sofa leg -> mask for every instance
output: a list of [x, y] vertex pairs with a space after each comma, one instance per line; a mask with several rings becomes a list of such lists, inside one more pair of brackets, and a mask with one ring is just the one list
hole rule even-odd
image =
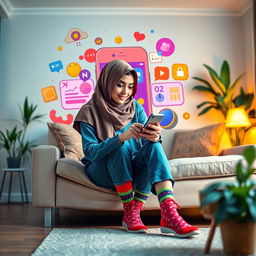
[[44, 227], [51, 227], [52, 225], [52, 208], [44, 208]]

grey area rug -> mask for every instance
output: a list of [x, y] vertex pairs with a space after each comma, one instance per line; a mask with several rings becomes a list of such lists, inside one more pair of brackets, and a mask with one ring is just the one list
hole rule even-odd
[[[197, 256], [204, 255], [203, 250], [208, 236], [209, 228], [201, 228], [200, 231], [201, 231], [200, 235], [184, 239], [176, 238], [171, 235], [162, 234], [159, 228], [148, 229], [150, 230], [147, 234], [133, 234], [120, 229], [86, 228], [73, 229], [69, 228], [54, 228], [34, 252], [32, 256], [54, 256], [63, 255], [82, 256], [86, 255], [93, 256], [132, 256], [130, 255], [139, 256], [185, 256], [190, 255]], [[220, 229], [216, 228], [214, 238], [212, 242], [210, 256], [219, 255], [224, 255], [222, 252], [222, 245]]]

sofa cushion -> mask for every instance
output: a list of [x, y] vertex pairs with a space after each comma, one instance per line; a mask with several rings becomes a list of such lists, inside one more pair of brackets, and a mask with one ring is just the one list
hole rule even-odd
[[[234, 176], [235, 165], [237, 164], [239, 160], [243, 158], [241, 155], [229, 155], [225, 156], [212, 156], [206, 157], [188, 158], [184, 158], [169, 160], [170, 169], [175, 180], [187, 180], [206, 179], [220, 177], [225, 177]], [[84, 165], [79, 161], [72, 159], [63, 158], [58, 160], [57, 165], [56, 171], [57, 175], [90, 188], [101, 191], [106, 192], [111, 192], [115, 193], [113, 190], [100, 187], [92, 183], [84, 171]]]
[[49, 129], [51, 133], [55, 139], [60, 150], [64, 157], [71, 159], [79, 160], [84, 156], [82, 148], [82, 140], [81, 136], [72, 126], [64, 124], [56, 123], [51, 123], [47, 123]]
[[57, 165], [56, 171], [57, 175], [58, 175], [69, 180], [73, 181], [86, 186], [93, 189], [98, 190], [105, 192], [111, 192], [116, 193], [112, 191], [114, 190], [99, 187], [92, 182], [90, 180], [87, 175], [86, 175], [84, 170], [84, 166], [81, 161], [79, 161], [72, 159], [62, 158], [58, 160]]
[[239, 160], [243, 159], [243, 156], [239, 155], [228, 155], [224, 156], [213, 156], [203, 157], [185, 158], [181, 158], [169, 160], [169, 165], [173, 176], [175, 180], [179, 180], [200, 179], [222, 177], [235, 175], [235, 167]]
[[223, 135], [225, 126], [223, 122], [218, 124], [216, 124], [204, 127], [198, 129], [190, 130], [177, 131], [175, 135], [171, 151], [170, 159], [192, 157], [208, 156], [217, 155], [220, 142], [222, 135]]

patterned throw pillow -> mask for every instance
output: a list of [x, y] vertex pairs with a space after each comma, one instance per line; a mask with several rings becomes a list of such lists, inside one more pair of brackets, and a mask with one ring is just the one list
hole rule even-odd
[[50, 131], [53, 136], [57, 142], [57, 144], [61, 152], [66, 158], [80, 160], [84, 156], [82, 146], [82, 138], [81, 136], [72, 126], [64, 124], [56, 123], [50, 123], [48, 122], [47, 124]]
[[170, 159], [178, 158], [206, 156], [217, 155], [220, 141], [225, 129], [225, 123], [220, 123], [218, 124], [212, 125], [193, 130], [177, 131], [174, 138], [173, 147], [171, 150], [171, 154]]

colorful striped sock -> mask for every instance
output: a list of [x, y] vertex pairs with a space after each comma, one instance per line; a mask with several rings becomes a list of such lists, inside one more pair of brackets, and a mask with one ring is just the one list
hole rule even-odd
[[150, 194], [148, 193], [144, 193], [137, 190], [135, 190], [134, 198], [136, 201], [140, 201], [144, 203], [145, 203]]
[[120, 197], [122, 202], [124, 203], [131, 202], [133, 200], [133, 196], [132, 183], [131, 181], [128, 181], [120, 185], [115, 185], [115, 187]]
[[160, 203], [167, 198], [174, 199], [174, 197], [173, 188], [171, 187], [166, 187], [162, 189], [157, 192], [158, 199]]

